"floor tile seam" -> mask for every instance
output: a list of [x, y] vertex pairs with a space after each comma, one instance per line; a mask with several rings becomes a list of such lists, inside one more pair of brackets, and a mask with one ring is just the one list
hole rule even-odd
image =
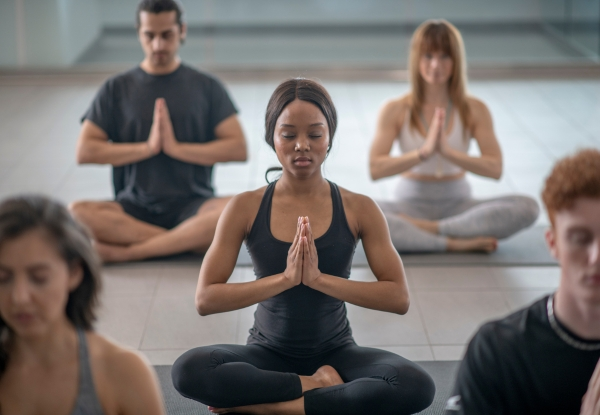
[[164, 277], [160, 276], [162, 277], [157, 278], [155, 285], [146, 317], [144, 321], [144, 326], [137, 349], [140, 350], [143, 344], [144, 340], [148, 327], [148, 326], [153, 309], [156, 302], [158, 288], [160, 280]]
[[54, 188], [52, 194], [55, 195], [59, 193], [63, 188], [67, 182], [71, 174], [77, 169], [77, 165], [76, 163], [72, 163], [68, 170], [64, 173], [59, 181], [59, 182]]
[[511, 115], [511, 117], [516, 124], [520, 126], [522, 130], [526, 132], [528, 137], [543, 151], [550, 160], [555, 160], [554, 155], [542, 144], [538, 138], [513, 110], [512, 106], [508, 105], [505, 98], [497, 91], [498, 85], [491, 88], [500, 103], [502, 103], [506, 112]]
[[[560, 108], [555, 102], [542, 92], [539, 93], [550, 103], [548, 105], [555, 108], [562, 118], [566, 120], [571, 127], [580, 132], [583, 136], [587, 138], [591, 147], [597, 144], [595, 138], [591, 133], [591, 132], [586, 129], [581, 127], [581, 123], [579, 123], [570, 116], [568, 115], [564, 115], [560, 109]], [[537, 85], [536, 88], [540, 88]]]
[[415, 296], [415, 305], [416, 305], [419, 316], [419, 320], [420, 320], [423, 331], [433, 357], [433, 350], [431, 347], [431, 339], [428, 328], [425, 321], [422, 310], [419, 303], [420, 303], [418, 296]]

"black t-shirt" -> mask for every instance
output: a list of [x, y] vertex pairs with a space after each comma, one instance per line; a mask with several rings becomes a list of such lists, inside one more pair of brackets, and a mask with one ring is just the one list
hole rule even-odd
[[[111, 141], [117, 143], [146, 142], [152, 125], [155, 100], [160, 97], [165, 98], [176, 138], [180, 142], [204, 143], [215, 139], [214, 130], [219, 123], [237, 111], [221, 83], [213, 77], [182, 64], [174, 72], [164, 75], [150, 75], [138, 67], [107, 80], [99, 91], [83, 119], [88, 119], [105, 131]], [[114, 167], [113, 178], [117, 200], [127, 200], [139, 206], [148, 208], [156, 213], [164, 213], [174, 201], [179, 201], [195, 197], [211, 197], [215, 194], [212, 185], [212, 167], [192, 164], [173, 159], [162, 152], [154, 157], [122, 167]]]
[[[454, 391], [446, 407], [446, 415], [480, 415], [559, 414], [564, 415], [579, 414], [583, 396], [600, 357], [600, 350], [592, 351], [579, 350], [563, 341], [550, 326], [546, 308], [548, 296], [526, 308], [518, 311], [506, 318], [483, 325], [471, 341], [459, 370]], [[599, 343], [581, 339], [560, 325], [574, 339], [589, 344]]]

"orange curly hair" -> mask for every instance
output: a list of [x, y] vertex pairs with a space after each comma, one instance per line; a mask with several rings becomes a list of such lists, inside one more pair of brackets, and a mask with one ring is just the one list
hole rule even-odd
[[542, 196], [543, 201], [547, 210], [552, 225], [554, 225], [554, 220], [555, 212], [565, 209], [570, 209], [578, 198], [584, 197], [593, 198], [600, 198], [600, 151], [596, 149], [584, 149], [571, 156], [559, 160], [546, 180]]

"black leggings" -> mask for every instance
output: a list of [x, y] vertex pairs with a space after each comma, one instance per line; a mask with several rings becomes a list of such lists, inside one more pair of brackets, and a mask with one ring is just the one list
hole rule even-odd
[[210, 406], [225, 408], [256, 404], [282, 402], [302, 397], [301, 383], [298, 375], [312, 375], [320, 366], [329, 365], [335, 368], [345, 383], [341, 385], [311, 390], [304, 393], [304, 406], [306, 415], [328, 414], [363, 415], [369, 413], [402, 415], [416, 413], [426, 408], [433, 402], [435, 386], [429, 374], [416, 364], [393, 353], [377, 349], [362, 347], [352, 344], [343, 346], [318, 356], [309, 358], [291, 358], [259, 345], [218, 345], [195, 348], [181, 355], [172, 367], [172, 378], [175, 388], [184, 396]]

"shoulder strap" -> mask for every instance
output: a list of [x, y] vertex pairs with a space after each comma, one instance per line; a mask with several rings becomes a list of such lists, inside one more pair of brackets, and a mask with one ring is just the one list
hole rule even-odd
[[91, 369], [87, 344], [84, 329], [77, 328], [78, 337], [79, 367], [79, 377], [78, 394], [75, 409], [73, 415], [85, 414], [96, 415], [103, 415], [103, 411], [95, 390]]

